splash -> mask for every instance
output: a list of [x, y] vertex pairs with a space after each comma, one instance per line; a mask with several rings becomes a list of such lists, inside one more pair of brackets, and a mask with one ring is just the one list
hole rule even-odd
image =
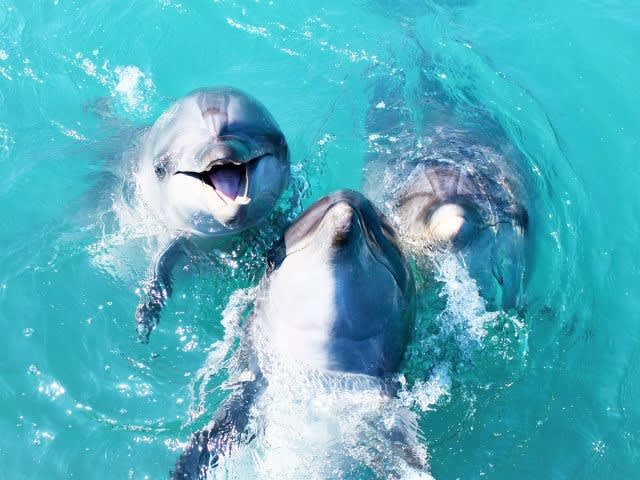
[[417, 380], [409, 389], [405, 377], [400, 377], [400, 382], [402, 387], [398, 395], [401, 402], [406, 406], [410, 408], [418, 408], [420, 411], [425, 412], [433, 410], [435, 405], [442, 400], [450, 397], [452, 382], [448, 365], [443, 363], [436, 366], [427, 380]]
[[[223, 457], [217, 466], [209, 470], [209, 478], [239, 479], [244, 478], [275, 479], [346, 479], [350, 478], [393, 479], [432, 479], [428, 465], [428, 454], [418, 432], [417, 415], [412, 409], [415, 404], [425, 405], [434, 401], [447, 389], [444, 369], [441, 376], [395, 396], [395, 383], [366, 375], [318, 370], [294, 363], [287, 358], [272, 355], [268, 345], [258, 342], [251, 345], [267, 382], [251, 407], [248, 430], [256, 436], [249, 444], [238, 446], [230, 456]], [[235, 290], [222, 314], [223, 338], [212, 344], [204, 366], [197, 372], [192, 388], [192, 404], [189, 409], [187, 425], [192, 424], [207, 411], [211, 411], [210, 399], [212, 390], [225, 385], [225, 379], [246, 379], [246, 351], [241, 340], [257, 317], [248, 318], [258, 295], [257, 288]]]
[[107, 88], [111, 97], [117, 99], [119, 104], [126, 113], [138, 113], [146, 117], [151, 112], [151, 102], [155, 94], [155, 85], [150, 74], [144, 72], [138, 67], [134, 65], [116, 66], [112, 68], [108, 59], [99, 64], [100, 51], [96, 48], [89, 57], [78, 51], [71, 62], [79, 68], [88, 76], [97, 80], [99, 84]]
[[51, 119], [51, 124], [57, 128], [63, 135], [69, 138], [79, 141], [88, 141], [88, 138], [80, 133], [76, 130], [65, 126], [61, 123]]
[[425, 447], [418, 441], [417, 416], [399, 399], [389, 395], [379, 380], [365, 375], [301, 370], [292, 365], [290, 370], [283, 370], [269, 375], [269, 385], [253, 407], [249, 429], [257, 436], [250, 444], [235, 451], [211, 472], [210, 478], [311, 479], [337, 479], [360, 478], [385, 479], [432, 479], [428, 469], [428, 455]]
[[[99, 206], [92, 228], [99, 229], [98, 239], [86, 248], [92, 262], [95, 266], [116, 278], [138, 278], [140, 273], [148, 268], [148, 261], [170, 237], [170, 233], [143, 203], [140, 198], [134, 197], [130, 203], [125, 194], [121, 194], [117, 190], [109, 194], [106, 205]], [[134, 188], [135, 177], [131, 174], [130, 178], [126, 180], [126, 175], [122, 175], [118, 185], [121, 191]], [[133, 259], [139, 259], [139, 263], [134, 262]]]
[[200, 417], [206, 410], [207, 396], [211, 387], [211, 383], [222, 370], [229, 367], [232, 354], [237, 346], [237, 341], [241, 334], [241, 327], [255, 299], [255, 287], [245, 289], [239, 289], [232, 293], [226, 306], [222, 313], [221, 323], [224, 329], [223, 338], [212, 344], [207, 355], [204, 365], [195, 373], [194, 380], [190, 387], [191, 404], [188, 410], [189, 423]]
[[442, 282], [442, 289], [438, 295], [446, 299], [446, 307], [438, 316], [437, 320], [441, 325], [445, 333], [452, 334], [456, 337], [461, 346], [479, 345], [482, 340], [487, 334], [486, 325], [496, 320], [500, 313], [487, 311], [485, 299], [481, 296], [476, 281], [471, 277], [462, 257], [457, 254], [449, 252], [439, 252], [433, 255], [432, 259], [436, 269], [436, 280]]
[[112, 95], [119, 95], [121, 99], [130, 110], [134, 110], [139, 108], [145, 113], [149, 111], [149, 105], [144, 103], [146, 95], [154, 91], [155, 87], [152, 79], [148, 77], [136, 66], [117, 66], [114, 71], [117, 77], [117, 82], [112, 92]]

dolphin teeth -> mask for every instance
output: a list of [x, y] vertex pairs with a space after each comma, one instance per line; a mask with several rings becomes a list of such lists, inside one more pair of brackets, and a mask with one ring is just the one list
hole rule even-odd
[[244, 191], [243, 195], [240, 197], [248, 199], [249, 200], [245, 203], [249, 203], [250, 200], [248, 196], [249, 190], [249, 168], [245, 166], [244, 171], [245, 188]]

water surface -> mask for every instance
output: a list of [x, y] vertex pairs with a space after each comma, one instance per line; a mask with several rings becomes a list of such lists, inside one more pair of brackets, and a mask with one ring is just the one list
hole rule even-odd
[[634, 478], [640, 461], [640, 332], [638, 328], [640, 183], [639, 106], [637, 47], [640, 43], [640, 7], [632, 2], [572, 0], [561, 4], [545, 0], [529, 5], [501, 1], [377, 2], [302, 2], [52, 1], [24, 2], [0, 0], [0, 317], [4, 334], [1, 364], [0, 478], [165, 478], [189, 433], [203, 426], [224, 395], [222, 364], [251, 289], [261, 274], [261, 249], [251, 250], [223, 264], [194, 269], [181, 279], [150, 345], [135, 342], [133, 315], [145, 263], [123, 255], [136, 238], [119, 236], [95, 209], [111, 197], [100, 188], [104, 173], [125, 147], [130, 129], [149, 125], [174, 98], [200, 86], [230, 84], [254, 94], [269, 107], [290, 141], [296, 189], [302, 193], [304, 205], [337, 188], [359, 188], [368, 144], [364, 118], [372, 100], [372, 81], [405, 74], [410, 84], [424, 74], [438, 84], [459, 112], [482, 109], [522, 152], [532, 197], [531, 222], [532, 261], [526, 288], [527, 306], [519, 316], [487, 311], [460, 265], [445, 257], [427, 304], [437, 306], [440, 315], [422, 315], [407, 361], [405, 402], [417, 413], [434, 478]]

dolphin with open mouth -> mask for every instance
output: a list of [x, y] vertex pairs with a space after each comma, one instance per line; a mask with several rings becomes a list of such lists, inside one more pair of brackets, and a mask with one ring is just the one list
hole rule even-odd
[[230, 87], [197, 89], [169, 107], [143, 136], [139, 150], [136, 176], [136, 190], [146, 209], [166, 227], [171, 237], [155, 263], [152, 276], [136, 314], [140, 336], [145, 339], [159, 317], [162, 308], [171, 292], [171, 270], [184, 249], [184, 242], [208, 240], [214, 245], [257, 224], [272, 212], [278, 199], [288, 184], [290, 167], [288, 146], [284, 136], [276, 122], [264, 106], [246, 93]]

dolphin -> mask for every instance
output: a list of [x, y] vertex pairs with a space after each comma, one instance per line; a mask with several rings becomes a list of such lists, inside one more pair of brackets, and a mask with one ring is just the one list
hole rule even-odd
[[137, 151], [135, 178], [136, 193], [145, 209], [166, 229], [168, 239], [155, 260], [152, 274], [136, 312], [139, 336], [144, 341], [159, 318], [161, 310], [171, 292], [171, 271], [190, 243], [224, 248], [225, 240], [257, 224], [268, 216], [288, 183], [290, 166], [287, 142], [276, 122], [265, 107], [251, 96], [235, 88], [220, 87], [196, 89], [170, 106], [143, 136]]
[[[335, 438], [348, 422], [336, 418], [341, 405], [348, 404], [346, 414], [356, 419], [364, 403], [378, 415], [398, 389], [393, 377], [399, 370], [415, 318], [415, 285], [411, 271], [400, 249], [396, 235], [388, 220], [360, 193], [343, 190], [332, 193], [313, 204], [287, 229], [280, 244], [270, 256], [268, 270], [259, 287], [254, 313], [245, 326], [240, 350], [244, 365], [233, 392], [219, 408], [207, 428], [194, 434], [171, 475], [175, 479], [201, 479], [229, 458], [237, 445], [257, 441], [284, 416], [286, 426], [283, 436], [288, 437], [289, 422], [299, 415], [316, 423], [310, 435], [329, 433], [317, 446], [308, 440], [299, 447], [318, 461], [328, 461], [331, 469], [342, 468], [332, 455], [345, 455], [345, 448], [334, 449], [332, 454], [315, 450], [339, 443]], [[378, 455], [389, 455], [388, 461], [379, 460], [378, 469], [401, 458], [411, 467], [425, 472], [426, 458], [419, 454], [415, 436], [417, 427], [409, 421], [386, 429]], [[386, 425], [380, 418], [354, 421], [356, 435]], [[336, 412], [324, 402], [313, 407], [315, 401], [326, 395], [328, 404], [337, 403]], [[296, 409], [305, 402], [308, 413], [302, 414]], [[298, 456], [282, 447], [287, 458]], [[258, 463], [265, 469], [267, 460]], [[354, 396], [363, 400], [352, 403]], [[254, 427], [262, 424], [264, 432]], [[272, 446], [277, 439], [265, 444]]]
[[406, 99], [405, 82], [401, 75], [381, 80], [373, 87], [373, 97], [366, 121], [369, 150], [366, 161], [363, 190], [388, 216], [398, 231], [404, 249], [427, 271], [433, 269], [433, 259], [440, 253], [450, 253], [461, 258], [490, 308], [512, 309], [522, 306], [522, 293], [526, 269], [529, 196], [525, 187], [521, 155], [508, 141], [505, 134], [486, 113], [463, 119], [455, 114], [453, 106], [439, 86], [422, 75], [416, 96], [418, 101], [410, 104]]

